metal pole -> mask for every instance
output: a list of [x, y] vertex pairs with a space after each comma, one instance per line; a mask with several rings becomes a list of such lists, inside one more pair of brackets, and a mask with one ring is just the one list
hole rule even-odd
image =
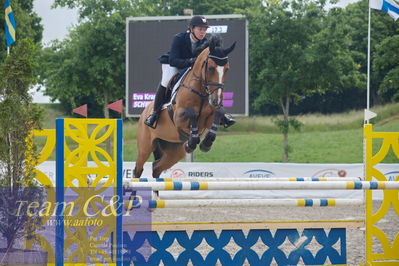
[[185, 158], [186, 162], [194, 162], [194, 151], [191, 153], [186, 153], [186, 154]]
[[[368, 57], [367, 64], [367, 110], [371, 109], [370, 108], [370, 54], [371, 30], [371, 9], [369, 6], [368, 11], [368, 52], [367, 59]], [[369, 119], [367, 119], [366, 121], [367, 125], [369, 123]]]

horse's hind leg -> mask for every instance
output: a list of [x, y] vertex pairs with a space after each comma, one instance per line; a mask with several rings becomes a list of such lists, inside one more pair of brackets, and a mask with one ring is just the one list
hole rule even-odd
[[147, 145], [149, 146], [143, 147], [138, 149], [138, 153], [135, 166], [133, 173], [133, 177], [136, 178], [142, 177], [141, 176], [143, 171], [143, 167], [145, 163], [149, 157], [152, 151], [152, 145], [150, 144]]
[[153, 163], [153, 176], [154, 178], [158, 178], [164, 170], [166, 170], [170, 168], [177, 163], [180, 159], [184, 158], [185, 154], [185, 151], [182, 143], [172, 143], [161, 140], [159, 140], [159, 148], [161, 149], [162, 153], [162, 157], [158, 160]]
[[[161, 144], [162, 140], [158, 139], [155, 139], [153, 145], [153, 152], [154, 160], [152, 164], [154, 170], [155, 165], [159, 162], [163, 155], [163, 152], [161, 148]], [[160, 177], [159, 176], [155, 177], [153, 173], [153, 177], [156, 178]]]
[[135, 167], [133, 172], [133, 176], [134, 178], [138, 178], [142, 175], [143, 169], [143, 167], [145, 163], [149, 157], [153, 149], [150, 136], [148, 132], [146, 132], [145, 127], [144, 129], [142, 124], [139, 128], [137, 139], [137, 144], [138, 152]]

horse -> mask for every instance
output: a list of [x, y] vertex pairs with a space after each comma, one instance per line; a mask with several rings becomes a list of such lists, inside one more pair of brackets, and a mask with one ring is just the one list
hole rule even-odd
[[[153, 152], [154, 157], [154, 161], [152, 165], [152, 176], [157, 179], [163, 171], [169, 169], [180, 160], [185, 157], [186, 152], [190, 153], [194, 151], [199, 143], [201, 151], [205, 152], [209, 151], [216, 138], [216, 133], [219, 123], [220, 117], [216, 116], [216, 109], [222, 106], [224, 83], [227, 72], [229, 68], [228, 55], [235, 48], [235, 41], [231, 46], [226, 49], [222, 48], [220, 37], [212, 36], [207, 47], [199, 54], [193, 66], [181, 81], [174, 99], [167, 109], [163, 109], [160, 114], [158, 119], [156, 128], [149, 127], [144, 124], [144, 120], [151, 114], [153, 107], [153, 102], [146, 106], [142, 113], [138, 122], [137, 143], [138, 151], [135, 168], [133, 174], [134, 178], [139, 178], [143, 171], [144, 164]], [[200, 144], [200, 139], [204, 134], [205, 137]]]

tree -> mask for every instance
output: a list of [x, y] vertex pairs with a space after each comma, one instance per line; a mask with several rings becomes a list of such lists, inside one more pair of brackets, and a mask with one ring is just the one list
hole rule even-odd
[[89, 104], [92, 115], [101, 116], [102, 113], [105, 118], [109, 118], [109, 113], [106, 107], [110, 102], [119, 99], [124, 95], [125, 62], [124, 53], [124, 37], [114, 34], [119, 31], [119, 35], [125, 35], [121, 29], [124, 29], [124, 20], [117, 12], [109, 17], [95, 21], [88, 21], [79, 25], [69, 34], [69, 38], [61, 42], [54, 42], [52, 46], [44, 49], [40, 61], [42, 65], [41, 75], [41, 81], [46, 87], [46, 94], [50, 95], [53, 99], [58, 99], [66, 110], [70, 112], [74, 108], [83, 104]]
[[46, 85], [46, 94], [60, 101], [64, 108], [69, 112], [74, 108], [83, 104], [89, 104], [92, 115], [109, 118], [109, 112], [106, 106], [111, 102], [124, 97], [125, 89], [125, 17], [135, 14], [130, 1], [115, 1], [111, 0], [89, 1], [65, 1], [61, 0], [55, 2], [56, 6], [66, 6], [79, 9], [80, 24], [73, 29], [66, 40], [53, 42], [51, 46], [44, 49], [40, 59], [41, 66], [40, 75], [40, 83]]
[[132, 16], [171, 15], [182, 14], [184, 8], [193, 8], [196, 14], [242, 13], [248, 7], [261, 4], [261, 0], [239, 0], [229, 1], [225, 0], [217, 2], [209, 0], [200, 2], [175, 0], [164, 2], [156, 0], [143, 1], [135, 0], [56, 0], [54, 5], [79, 9], [80, 24], [71, 31], [67, 40], [60, 42], [54, 42], [50, 47], [45, 49], [41, 59], [41, 83], [46, 86], [46, 93], [54, 99], [58, 99], [69, 113], [73, 108], [86, 103], [90, 104], [92, 115], [100, 116], [101, 105], [105, 117], [109, 116], [107, 107], [108, 103], [124, 97], [125, 89], [125, 17]]
[[32, 232], [40, 221], [38, 216], [30, 216], [26, 214], [26, 206], [17, 211], [19, 209], [18, 202], [27, 200], [40, 202], [42, 198], [42, 190], [36, 186], [35, 179], [34, 168], [36, 164], [38, 154], [32, 140], [32, 130], [40, 128], [42, 115], [42, 109], [38, 106], [32, 103], [32, 98], [29, 93], [29, 89], [34, 83], [33, 71], [35, 64], [33, 59], [34, 55], [34, 46], [32, 41], [25, 39], [17, 42], [10, 55], [0, 67], [0, 190], [0, 232], [7, 240], [7, 248], [11, 247], [17, 238], [21, 236]]
[[249, 9], [254, 9], [258, 8], [262, 6], [262, 0], [219, 0], [221, 1], [207, 0], [200, 1], [192, 0], [171, 0], [163, 2], [156, 0], [148, 0], [146, 1], [137, 1], [140, 6], [140, 10], [146, 10], [146, 15], [157, 16], [161, 15], [168, 16], [183, 15], [183, 9], [192, 9], [194, 14], [200, 15], [231, 14], [246, 14]]
[[399, 101], [399, 59], [397, 55], [399, 48], [399, 34], [385, 38], [380, 44], [376, 46], [376, 52], [374, 62], [376, 72], [382, 79], [378, 89], [378, 94], [383, 98], [384, 102]]
[[263, 0], [222, 0], [218, 1], [210, 0], [204, 0], [200, 1], [194, 0], [170, 0], [166, 1], [152, 0], [140, 1], [142, 0], [121, 0], [117, 1], [113, 0], [102, 0], [98, 1], [86, 0], [55, 0], [55, 6], [67, 6], [71, 8], [78, 8], [82, 18], [97, 13], [97, 9], [101, 7], [118, 10], [127, 9], [135, 12], [129, 16], [131, 16], [135, 13], [147, 16], [168, 16], [183, 15], [183, 9], [192, 9], [194, 14], [208, 15], [211, 14], [246, 14], [248, 9], [252, 8], [256, 9], [262, 5]]
[[290, 128], [299, 129], [301, 125], [298, 121], [290, 117], [290, 104], [316, 93], [321, 94], [330, 90], [337, 90], [348, 85], [356, 75], [351, 75], [355, 68], [353, 60], [346, 52], [346, 43], [345, 32], [340, 29], [335, 21], [327, 19], [327, 11], [325, 11], [325, 1], [294, 0], [296, 1], [283, 1], [268, 5], [263, 9], [251, 14], [250, 33], [252, 38], [250, 49], [250, 77], [253, 93], [256, 98], [253, 104], [255, 110], [269, 103], [279, 104], [283, 114], [283, 118], [274, 120], [284, 137], [284, 161], [288, 162], [290, 149], [288, 142], [288, 135]]
[[[367, 30], [368, 26], [368, 6], [369, 2], [365, 0], [362, 0], [355, 3], [348, 5], [344, 11], [344, 15], [341, 20], [341, 24], [350, 28], [348, 36], [352, 42], [348, 48], [357, 65], [359, 65], [361, 73], [366, 77], [367, 73], [367, 56], [368, 34]], [[371, 62], [374, 62], [371, 66], [370, 84], [371, 98], [371, 105], [380, 103], [380, 99], [377, 91], [385, 75], [390, 70], [384, 67], [384, 71], [375, 65], [379, 60], [375, 58], [383, 54], [377, 51], [377, 47], [380, 46], [384, 39], [391, 37], [397, 33], [397, 25], [393, 19], [384, 12], [375, 10], [371, 10], [371, 47]], [[366, 84], [364, 84], [363, 89], [360, 94], [356, 94], [363, 99], [362, 105], [357, 107], [362, 108], [366, 107]]]

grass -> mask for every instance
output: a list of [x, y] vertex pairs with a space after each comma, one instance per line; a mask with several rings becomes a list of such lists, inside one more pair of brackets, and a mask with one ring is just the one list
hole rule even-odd
[[43, 124], [43, 129], [54, 129], [55, 127], [55, 119], [58, 118], [69, 118], [72, 116], [67, 115], [66, 116], [61, 108], [60, 104], [41, 104], [41, 107], [45, 110]]
[[[289, 134], [289, 142], [291, 150], [289, 163], [363, 163], [363, 110], [358, 110], [345, 113], [328, 115], [314, 114], [295, 117], [304, 124], [301, 132], [293, 132]], [[282, 144], [284, 139], [272, 122], [273, 117], [265, 117], [255, 116], [253, 117], [237, 117], [237, 124], [227, 130], [221, 130], [210, 152], [206, 153], [195, 151], [194, 160], [200, 162], [282, 162], [283, 154]], [[376, 107], [371, 110], [379, 115], [372, 120], [374, 131], [399, 132], [399, 103]], [[123, 132], [124, 138], [124, 161], [136, 161], [136, 144], [137, 120], [125, 120]], [[54, 117], [64, 117], [56, 105], [46, 106], [48, 116], [45, 123], [50, 128], [54, 128]], [[390, 163], [399, 162], [394, 154], [390, 153], [384, 163]], [[375, 143], [373, 150], [379, 149], [380, 143]]]
[[[352, 129], [357, 128], [361, 128], [363, 124], [364, 110], [355, 110], [343, 113], [326, 115], [314, 113], [305, 115], [291, 116], [304, 124], [300, 132], [325, 131], [331, 131]], [[272, 116], [254, 116], [250, 117], [237, 117], [237, 124], [229, 131], [246, 132], [255, 132], [280, 133], [272, 121], [274, 117]], [[377, 113], [379, 115], [372, 120], [373, 124], [381, 122], [386, 122], [392, 119], [397, 119], [399, 115], [399, 103], [392, 104], [388, 104], [383, 106], [378, 106], [371, 109], [372, 111]]]
[[[295, 163], [363, 163], [363, 132], [361, 128], [356, 129], [333, 131], [316, 131], [300, 133], [294, 133], [289, 135], [289, 141], [292, 151], [290, 154], [290, 162]], [[212, 149], [208, 154], [196, 152], [196, 161], [204, 162], [209, 161], [234, 162], [282, 162], [283, 154], [282, 146], [283, 140], [282, 135], [275, 133], [271, 134], [265, 133], [249, 133], [241, 135], [231, 135], [219, 136]], [[375, 126], [375, 130], [391, 132], [399, 132], [399, 119], [382, 126]], [[383, 162], [399, 162], [392, 154]], [[379, 144], [375, 144], [374, 151], [378, 148]]]

